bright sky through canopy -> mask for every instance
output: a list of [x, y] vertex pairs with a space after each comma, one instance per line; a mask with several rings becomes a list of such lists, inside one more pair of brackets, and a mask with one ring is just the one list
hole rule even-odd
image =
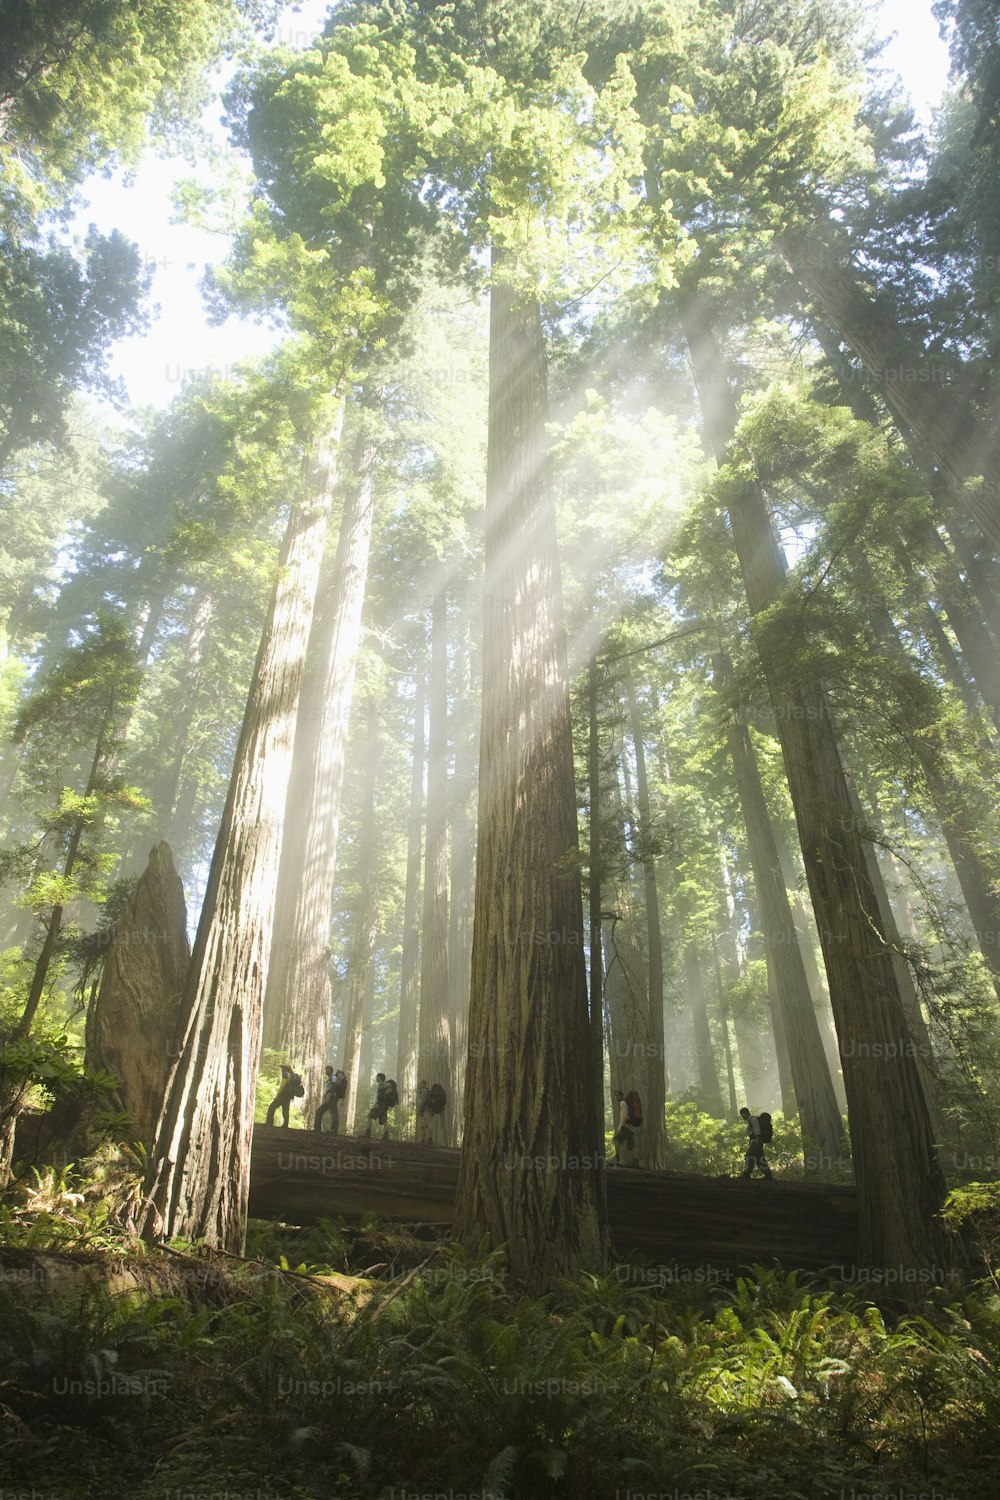
[[[150, 157], [138, 171], [131, 186], [124, 185], [120, 172], [109, 178], [95, 177], [86, 186], [87, 205], [78, 216], [77, 229], [81, 236], [92, 221], [105, 231], [117, 227], [138, 243], [142, 255], [154, 268], [152, 299], [156, 306], [147, 335], [123, 340], [116, 346], [111, 361], [112, 373], [123, 379], [131, 402], [136, 405], [167, 405], [186, 383], [215, 373], [224, 377], [238, 360], [261, 354], [277, 340], [274, 330], [234, 318], [220, 328], [206, 322], [199, 287], [206, 263], [223, 260], [227, 249], [226, 237], [171, 223], [171, 191], [175, 179], [195, 175], [209, 183], [204, 163]], [[897, 33], [884, 54], [883, 67], [899, 73], [921, 119], [927, 124], [948, 80], [948, 55], [931, 12], [931, 0], [884, 0], [874, 11], [881, 34]], [[304, 48], [322, 27], [330, 0], [307, 0], [300, 7], [283, 11], [274, 38], [278, 45]]]

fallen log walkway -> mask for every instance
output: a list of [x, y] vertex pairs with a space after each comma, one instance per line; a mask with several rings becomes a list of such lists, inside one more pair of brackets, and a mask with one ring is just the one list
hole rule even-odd
[[[608, 1204], [615, 1250], [621, 1255], [638, 1254], [682, 1279], [712, 1279], [757, 1262], [814, 1270], [834, 1268], [838, 1275], [852, 1272], [856, 1262], [858, 1211], [854, 1188], [776, 1179], [772, 1181], [701, 1177], [677, 1172], [613, 1169], [607, 1171]], [[447, 1226], [452, 1222], [461, 1151], [428, 1147], [409, 1142], [374, 1142], [323, 1133], [258, 1125], [254, 1127], [249, 1206], [254, 1217], [307, 1225], [328, 1217], [359, 1218], [367, 1213], [413, 1224]]]

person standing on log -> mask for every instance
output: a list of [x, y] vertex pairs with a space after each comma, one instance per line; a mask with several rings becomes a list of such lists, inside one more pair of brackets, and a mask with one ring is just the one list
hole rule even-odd
[[379, 1072], [376, 1076], [377, 1091], [375, 1104], [368, 1114], [368, 1126], [362, 1138], [371, 1138], [373, 1122], [380, 1124], [383, 1130], [382, 1139], [386, 1142], [389, 1138], [387, 1120], [388, 1109], [394, 1107], [399, 1100], [394, 1080], [387, 1081], [385, 1073]]
[[430, 1107], [430, 1089], [426, 1079], [421, 1079], [418, 1085], [417, 1098], [417, 1124], [416, 1139], [419, 1144], [433, 1144], [433, 1119]]
[[304, 1092], [301, 1077], [291, 1069], [290, 1065], [281, 1065], [281, 1084], [267, 1111], [266, 1122], [268, 1126], [273, 1125], [276, 1111], [280, 1108], [283, 1114], [282, 1127], [289, 1128], [289, 1106], [293, 1098], [300, 1097]]
[[329, 1113], [331, 1120], [329, 1130], [335, 1134], [339, 1134], [339, 1117], [338, 1104], [341, 1097], [340, 1088], [340, 1080], [343, 1075], [329, 1064], [325, 1069], [325, 1082], [323, 1098], [315, 1116], [314, 1129], [320, 1132], [323, 1128], [323, 1119], [325, 1114]]
[[740, 1177], [750, 1179], [756, 1166], [760, 1167], [766, 1180], [770, 1180], [773, 1175], [764, 1155], [765, 1130], [761, 1120], [766, 1118], [767, 1124], [770, 1125], [770, 1116], [753, 1116], [747, 1107], [743, 1107], [739, 1112], [747, 1128], [748, 1141], [745, 1156], [745, 1167]]
[[615, 1165], [633, 1167], [637, 1165], [637, 1155], [634, 1130], [637, 1124], [641, 1125], [641, 1118], [636, 1122], [629, 1100], [619, 1088], [614, 1096], [618, 1111], [618, 1123], [613, 1139], [615, 1146]]

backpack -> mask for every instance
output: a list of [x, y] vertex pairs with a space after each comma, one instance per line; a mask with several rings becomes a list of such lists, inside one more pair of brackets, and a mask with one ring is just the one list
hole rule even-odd
[[428, 1105], [431, 1113], [436, 1114], [442, 1114], [445, 1108], [447, 1099], [446, 1092], [440, 1083], [434, 1083], [429, 1090]]
[[297, 1073], [291, 1072], [289, 1079], [289, 1083], [291, 1087], [291, 1097], [301, 1097], [305, 1095], [305, 1090], [302, 1078]]
[[771, 1115], [767, 1112], [763, 1112], [757, 1117], [760, 1129], [760, 1138], [763, 1144], [770, 1143], [773, 1139], [773, 1128]]
[[337, 1100], [343, 1100], [346, 1096], [348, 1084], [348, 1079], [346, 1075], [343, 1071], [338, 1069], [335, 1074], [333, 1079], [334, 1087], [334, 1095]]
[[625, 1099], [629, 1116], [628, 1123], [633, 1128], [641, 1127], [643, 1120], [643, 1114], [641, 1100], [637, 1091], [633, 1090], [626, 1094]]
[[383, 1103], [386, 1108], [393, 1108], [398, 1105], [399, 1099], [397, 1084], [394, 1079], [388, 1079], [385, 1083], [384, 1088]]

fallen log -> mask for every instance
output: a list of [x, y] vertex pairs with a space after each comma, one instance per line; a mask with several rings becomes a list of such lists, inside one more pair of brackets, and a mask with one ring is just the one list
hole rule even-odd
[[[609, 1214], [614, 1248], [619, 1255], [640, 1255], [681, 1279], [718, 1279], [757, 1262], [848, 1275], [856, 1265], [857, 1195], [854, 1188], [777, 1179], [770, 1181], [702, 1177], [674, 1172], [612, 1168], [606, 1172]], [[249, 1211], [255, 1217], [305, 1225], [330, 1217], [360, 1218], [365, 1214], [444, 1228], [452, 1222], [461, 1151], [402, 1142], [376, 1142], [326, 1133], [256, 1125], [253, 1138]]]

